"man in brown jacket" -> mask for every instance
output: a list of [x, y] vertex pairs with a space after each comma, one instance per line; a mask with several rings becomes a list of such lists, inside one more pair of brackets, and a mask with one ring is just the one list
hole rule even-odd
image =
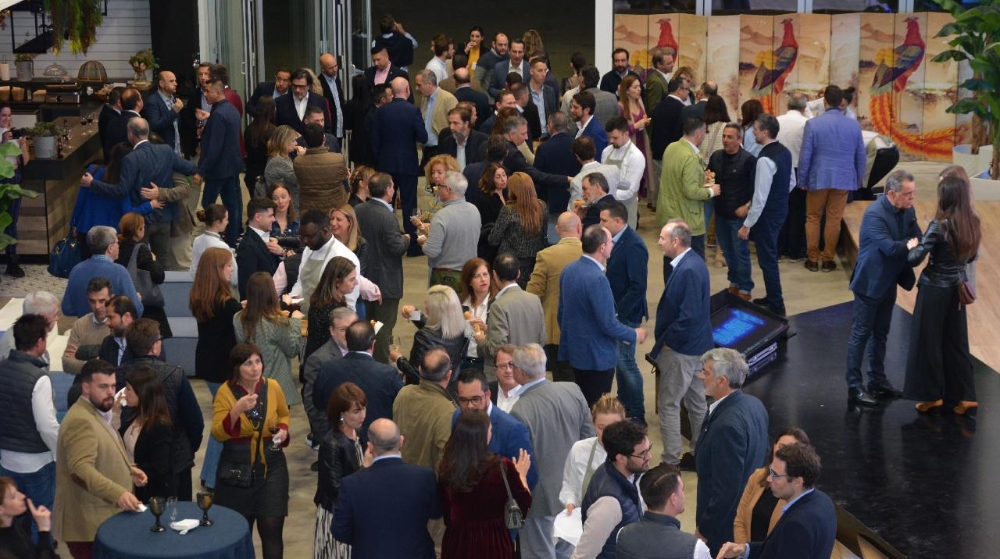
[[293, 166], [299, 188], [299, 215], [314, 209], [329, 215], [330, 211], [347, 203], [348, 197], [347, 181], [348, 177], [348, 170], [344, 156], [340, 153], [331, 153], [325, 146], [325, 133], [322, 127], [314, 122], [305, 126], [304, 137], [308, 146], [305, 153], [295, 159]]
[[131, 466], [121, 438], [111, 424], [116, 382], [115, 367], [106, 361], [92, 360], [85, 364], [80, 374], [83, 394], [69, 410], [60, 427], [57, 447], [55, 504], [53, 514], [53, 535], [56, 540], [66, 543], [72, 556], [77, 559], [90, 558], [97, 530], [103, 522], [121, 510], [138, 511], [141, 504], [132, 491], [133, 483], [141, 486], [147, 482], [146, 475], [139, 469]]

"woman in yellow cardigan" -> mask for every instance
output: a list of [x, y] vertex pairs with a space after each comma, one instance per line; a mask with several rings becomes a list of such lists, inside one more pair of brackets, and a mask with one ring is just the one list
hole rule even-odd
[[734, 542], [745, 543], [753, 541], [763, 541], [778, 522], [786, 500], [775, 498], [768, 483], [770, 465], [775, 451], [784, 446], [794, 444], [810, 445], [809, 437], [802, 429], [793, 427], [781, 431], [776, 438], [772, 452], [767, 458], [764, 467], [757, 469], [750, 477], [739, 503], [734, 523]]
[[252, 531], [255, 521], [261, 540], [264, 559], [277, 559], [283, 555], [282, 535], [284, 520], [288, 513], [289, 481], [286, 461], [281, 449], [288, 445], [290, 413], [285, 397], [277, 380], [263, 378], [263, 363], [260, 349], [252, 343], [238, 343], [230, 353], [231, 379], [220, 387], [214, 401], [212, 435], [223, 444], [215, 492], [215, 503], [234, 509], [246, 518]]

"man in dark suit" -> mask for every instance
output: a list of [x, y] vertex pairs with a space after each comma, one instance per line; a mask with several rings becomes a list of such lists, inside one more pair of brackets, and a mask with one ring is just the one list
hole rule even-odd
[[382, 83], [391, 84], [396, 78], [401, 77], [409, 81], [409, 76], [407, 72], [395, 65], [391, 64], [389, 55], [384, 45], [380, 44], [376, 44], [371, 50], [372, 66], [366, 69], [364, 73], [369, 86], [371, 88]]
[[578, 129], [576, 137], [587, 136], [594, 140], [598, 160], [608, 144], [608, 138], [604, 126], [593, 114], [596, 102], [591, 92], [583, 91], [573, 97], [570, 107], [571, 116], [577, 124]]
[[411, 242], [408, 255], [415, 256], [422, 252], [415, 242], [416, 230], [409, 217], [417, 206], [417, 181], [421, 173], [416, 151], [416, 143], [427, 142], [428, 135], [419, 109], [407, 100], [410, 96], [410, 87], [407, 78], [397, 77], [391, 83], [393, 100], [377, 110], [375, 127], [371, 130], [371, 143], [379, 171], [390, 174], [402, 203], [404, 231], [410, 236]]
[[461, 107], [457, 107], [450, 110], [448, 114], [448, 121], [451, 134], [441, 141], [441, 152], [455, 157], [459, 163], [460, 170], [470, 163], [474, 163], [484, 160], [486, 156], [487, 135], [474, 129], [471, 123], [471, 111]]
[[[529, 434], [525, 425], [493, 404], [491, 390], [484, 374], [476, 369], [463, 369], [457, 382], [457, 390], [459, 409], [455, 410], [452, 420], [452, 427], [463, 412], [470, 410], [479, 410], [487, 413], [490, 418], [492, 430], [489, 446], [490, 451], [503, 457], [513, 460], [517, 459], [521, 450], [527, 451], [530, 456], [534, 456]], [[527, 476], [529, 490], [534, 487], [538, 480], [538, 472], [533, 458]]]
[[620, 47], [613, 50], [613, 69], [601, 77], [600, 86], [601, 90], [618, 96], [618, 90], [621, 83], [627, 75], [631, 75], [641, 80], [640, 76], [629, 67], [629, 51]]
[[814, 488], [821, 472], [821, 461], [811, 445], [793, 444], [778, 449], [771, 464], [769, 480], [771, 490], [776, 497], [788, 502], [779, 521], [763, 542], [753, 542], [740, 544], [729, 542], [724, 545], [717, 556], [726, 558], [749, 557], [756, 559], [780, 559], [791, 557], [802, 559], [825, 559], [831, 556], [835, 543], [837, 528], [837, 515], [833, 504], [828, 495]]
[[656, 361], [661, 374], [657, 408], [663, 445], [662, 461], [672, 465], [680, 465], [684, 469], [694, 469], [694, 458], [689, 452], [682, 456], [680, 404], [684, 401], [691, 424], [691, 448], [695, 448], [707, 407], [702, 383], [693, 381], [701, 366], [700, 356], [714, 347], [710, 314], [709, 273], [704, 260], [691, 249], [691, 229], [683, 220], [675, 219], [668, 222], [661, 230], [658, 242], [665, 256], [671, 259], [667, 265], [673, 267], [657, 309], [654, 346], [649, 355]]
[[453, 77], [455, 84], [455, 90], [454, 95], [459, 102], [469, 102], [474, 104], [476, 108], [476, 115], [477, 119], [474, 125], [477, 129], [481, 129], [478, 126], [486, 120], [491, 112], [489, 100], [486, 94], [473, 88], [470, 81], [471, 79], [468, 69], [460, 68], [455, 70]]
[[492, 79], [488, 88], [489, 94], [496, 99], [498, 93], [505, 88], [507, 75], [510, 73], [518, 73], [525, 82], [529, 76], [529, 62], [524, 58], [525, 54], [525, 44], [523, 40], [517, 38], [510, 40], [509, 53], [509, 59], [495, 64]]
[[531, 146], [541, 138], [542, 133], [544, 130], [541, 123], [539, 109], [532, 100], [529, 88], [526, 83], [515, 83], [510, 85], [510, 90], [514, 94], [516, 106], [528, 124], [528, 140]]
[[403, 383], [395, 367], [375, 361], [372, 356], [376, 338], [374, 329], [368, 320], [358, 320], [348, 326], [345, 336], [348, 352], [343, 358], [330, 361], [320, 369], [313, 392], [313, 404], [316, 408], [325, 410], [329, 400], [336, 387], [346, 382], [353, 382], [361, 388], [367, 397], [367, 414], [361, 430], [362, 434], [368, 431], [368, 427], [376, 420], [381, 418], [392, 419], [393, 403]]
[[[618, 320], [626, 326], [636, 328], [649, 316], [646, 298], [648, 265], [649, 255], [645, 243], [627, 222], [628, 212], [624, 204], [617, 200], [608, 204], [600, 213], [601, 224], [611, 233], [614, 244], [607, 262], [606, 274], [616, 306]], [[616, 371], [619, 396], [631, 420], [646, 425], [643, 391], [643, 379], [635, 359], [636, 345], [619, 342], [618, 347], [619, 356]]]
[[248, 224], [247, 232], [243, 236], [236, 251], [236, 258], [238, 270], [238, 286], [241, 299], [246, 299], [246, 288], [250, 277], [254, 272], [265, 271], [273, 275], [276, 270], [285, 251], [278, 243], [276, 239], [270, 237], [271, 226], [274, 222], [274, 202], [267, 198], [255, 198], [250, 200], [247, 206]]
[[111, 120], [109, 123], [103, 146], [106, 158], [113, 147], [120, 143], [129, 141], [127, 127], [129, 120], [140, 117], [143, 106], [143, 100], [139, 91], [133, 88], [127, 88], [121, 94], [120, 101], [122, 110], [119, 118]]
[[481, 83], [483, 90], [488, 90], [490, 84], [492, 83], [494, 71], [498, 63], [509, 60], [509, 41], [507, 36], [503, 33], [497, 33], [493, 41], [490, 50], [483, 52], [480, 46], [481, 54], [475, 68], [474, 78]]
[[205, 125], [201, 139], [201, 153], [198, 164], [201, 176], [206, 180], [203, 187], [202, 206], [206, 207], [216, 201], [220, 196], [229, 213], [229, 222], [226, 239], [231, 246], [235, 245], [242, 229], [243, 222], [242, 193], [240, 186], [239, 175], [243, 170], [243, 159], [241, 153], [241, 119], [238, 111], [227, 99], [224, 81], [217, 79], [210, 83], [205, 92], [206, 97], [212, 106], [211, 113]]
[[706, 539], [712, 553], [716, 555], [723, 544], [733, 539], [736, 511], [748, 479], [757, 467], [764, 462], [770, 448], [768, 438], [768, 414], [763, 404], [755, 397], [741, 391], [749, 372], [747, 362], [737, 350], [721, 347], [710, 350], [701, 356], [702, 366], [699, 376], [703, 383], [705, 394], [714, 398], [695, 448], [695, 457], [699, 483], [697, 495], [696, 532]]
[[[846, 377], [851, 401], [861, 405], [876, 406], [880, 397], [898, 397], [902, 394], [892, 386], [885, 373], [884, 366], [886, 343], [897, 293], [896, 285], [911, 291], [916, 279], [912, 266], [906, 261], [909, 248], [922, 237], [913, 206], [915, 187], [913, 175], [901, 168], [888, 176], [886, 183], [885, 195], [879, 198], [866, 209], [860, 229], [858, 257], [849, 288], [854, 292], [854, 308], [851, 332], [848, 344], [847, 371]], [[868, 358], [870, 370], [867, 391], [864, 390], [861, 368], [865, 346], [869, 347]]]
[[182, 150], [185, 157], [191, 159], [197, 155], [197, 150], [200, 140], [200, 130], [205, 126], [205, 119], [201, 111], [207, 112], [211, 110], [211, 105], [207, 101], [204, 94], [210, 79], [210, 63], [202, 62], [197, 69], [197, 85], [188, 98], [185, 106], [179, 115]]
[[507, 154], [502, 162], [509, 175], [518, 172], [527, 173], [531, 178], [537, 191], [544, 189], [568, 189], [569, 183], [569, 176], [546, 173], [542, 172], [535, 167], [529, 164], [517, 146], [527, 141], [528, 135], [528, 127], [526, 119], [522, 117], [511, 117], [505, 122], [504, 129], [507, 140]]
[[144, 104], [141, 115], [148, 120], [150, 129], [162, 139], [163, 143], [175, 151], [178, 155], [182, 153], [180, 143], [180, 137], [178, 119], [178, 114], [183, 108], [183, 103], [175, 97], [177, 82], [174, 72], [162, 71], [158, 74], [157, 90], [151, 94]]
[[328, 108], [326, 99], [322, 96], [312, 92], [311, 88], [313, 84], [312, 76], [304, 69], [298, 69], [291, 75], [291, 85], [292, 95], [284, 95], [276, 99], [276, 111], [277, 125], [289, 125], [300, 134], [304, 133], [306, 123], [304, 122], [306, 106], [318, 107], [323, 110], [325, 117], [325, 123], [324, 130], [328, 133], [332, 132], [331, 124], [333, 120]]
[[535, 58], [530, 65], [531, 78], [526, 84], [531, 102], [537, 108], [539, 119], [539, 126], [541, 130], [541, 138], [546, 138], [548, 134], [547, 127], [547, 117], [559, 111], [558, 100], [555, 90], [544, 82], [549, 72], [546, 60], [542, 58]]
[[108, 144], [106, 138], [113, 121], [117, 120], [121, 115], [122, 110], [120, 100], [121, 94], [125, 88], [119, 87], [115, 87], [108, 96], [108, 101], [102, 108], [98, 120], [98, 127], [99, 139], [102, 149]]
[[581, 218], [582, 226], [585, 228], [595, 225], [600, 224], [600, 215], [602, 210], [609, 204], [615, 201], [613, 196], [609, 193], [610, 187], [607, 179], [605, 175], [599, 172], [594, 172], [585, 176], [582, 181], [583, 191], [583, 195], [589, 205], [576, 209]]
[[397, 319], [399, 303], [403, 295], [403, 280], [402, 257], [410, 244], [410, 236], [400, 232], [399, 223], [395, 215], [392, 200], [396, 191], [391, 176], [385, 173], [377, 173], [368, 180], [371, 199], [355, 207], [361, 234], [370, 243], [366, 277], [380, 287], [381, 301], [369, 301], [365, 302], [368, 318], [384, 323], [377, 336], [373, 356], [379, 363], [388, 363], [388, 344]]
[[327, 101], [332, 120], [329, 132], [335, 136], [340, 144], [344, 136], [344, 97], [339, 77], [339, 63], [337, 57], [329, 53], [324, 53], [319, 57], [320, 69], [318, 77], [324, 92], [323, 96]]
[[696, 117], [705, 120], [705, 108], [709, 97], [717, 94], [717, 86], [715, 82], [707, 81], [702, 83], [697, 91], [695, 92], [696, 102], [684, 107], [681, 114], [681, 122], [691, 117]]
[[647, 107], [647, 111], [651, 111], [651, 124], [649, 128], [651, 156], [653, 160], [653, 176], [649, 179], [647, 198], [655, 209], [659, 191], [659, 178], [662, 173], [664, 151], [671, 144], [679, 140], [683, 135], [681, 113], [685, 107], [684, 100], [688, 98], [688, 92], [684, 87], [686, 83], [682, 78], [676, 77], [669, 80], [666, 87], [667, 93], [655, 107]]
[[112, 364], [117, 367], [133, 358], [133, 352], [127, 347], [126, 336], [127, 329], [139, 316], [135, 305], [129, 297], [122, 295], [117, 295], [108, 300], [106, 304], [109, 335], [103, 340], [98, 353], [99, 358]]
[[[547, 116], [547, 125], [548, 139], [539, 145], [536, 151], [534, 165], [539, 171], [562, 177], [573, 177], [580, 171], [581, 165], [573, 153], [572, 146], [574, 139], [568, 132], [569, 124], [567, 115], [559, 110]], [[549, 213], [547, 236], [550, 244], [558, 243], [559, 238], [555, 230], [555, 224], [560, 213], [567, 210], [569, 199], [569, 183], [562, 188], [540, 187], [536, 188], [540, 199], [546, 201]]]
[[645, 329], [628, 327], [616, 317], [615, 299], [605, 273], [605, 265], [614, 245], [611, 233], [598, 224], [585, 229], [581, 239], [583, 254], [580, 259], [566, 266], [560, 277], [558, 321], [560, 325], [559, 359], [571, 363], [575, 379], [586, 399], [588, 406], [592, 406], [605, 393], [610, 392], [616, 364], [619, 360], [619, 341], [634, 347], [645, 341], [646, 333]]
[[246, 112], [253, 117], [257, 117], [257, 105], [260, 99], [264, 97], [271, 97], [275, 99], [285, 95], [289, 91], [291, 75], [290, 71], [284, 68], [279, 68], [275, 74], [274, 81], [270, 82], [261, 82], [256, 86], [246, 107]]
[[344, 478], [341, 483], [340, 492], [337, 500], [331, 532], [336, 539], [352, 546], [352, 556], [356, 559], [381, 559], [392, 557], [419, 559], [435, 559], [434, 544], [427, 529], [428, 521], [442, 517], [435, 472], [429, 468], [403, 463], [400, 451], [403, 440], [398, 427], [390, 419], [381, 419], [372, 423], [368, 431], [368, 449], [374, 457], [372, 465]]
[[346, 332], [347, 328], [357, 320], [357, 314], [347, 306], [334, 309], [330, 314], [329, 329], [331, 337], [324, 345], [314, 351], [306, 357], [301, 379], [303, 386], [302, 390], [303, 404], [309, 421], [312, 445], [318, 446], [320, 439], [329, 427], [325, 407], [317, 408], [314, 404], [314, 392], [316, 381], [322, 368], [328, 364], [340, 359], [347, 353]]

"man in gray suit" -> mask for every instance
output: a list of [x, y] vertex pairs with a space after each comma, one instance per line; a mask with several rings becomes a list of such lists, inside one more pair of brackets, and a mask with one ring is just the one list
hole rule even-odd
[[320, 441], [329, 427], [325, 408], [319, 409], [313, 403], [313, 394], [315, 383], [320, 371], [326, 364], [339, 359], [347, 353], [346, 332], [347, 327], [358, 319], [354, 311], [347, 307], [339, 307], [332, 311], [330, 317], [330, 328], [331, 339], [311, 354], [305, 361], [302, 377], [303, 388], [302, 389], [303, 403], [309, 422], [311, 434], [311, 446], [317, 447]]
[[380, 301], [366, 301], [367, 318], [382, 322], [383, 326], [377, 334], [374, 355], [375, 361], [388, 364], [388, 343], [396, 322], [400, 300], [403, 294], [403, 281], [402, 258], [410, 244], [410, 235], [402, 233], [391, 203], [396, 190], [390, 174], [377, 173], [368, 180], [371, 199], [355, 208], [362, 236], [368, 241], [369, 253], [366, 277], [380, 287], [382, 297]]
[[520, 345], [535, 343], [542, 345], [546, 343], [544, 313], [540, 298], [521, 289], [517, 282], [520, 276], [519, 261], [512, 253], [501, 253], [495, 259], [493, 265], [493, 274], [499, 290], [490, 306], [485, 332], [480, 332], [475, 335], [480, 357], [484, 360], [484, 372], [490, 382], [496, 381], [494, 364], [497, 348], [503, 344]]
[[585, 66], [581, 72], [584, 82], [583, 91], [587, 91], [594, 96], [596, 105], [593, 115], [603, 128], [611, 118], [619, 116], [618, 101], [616, 95], [602, 90], [598, 87], [600, 79], [600, 72], [595, 66]]
[[549, 382], [545, 376], [546, 359], [543, 347], [534, 342], [515, 349], [513, 362], [515, 379], [522, 385], [521, 393], [510, 414], [527, 426], [535, 452], [533, 457], [539, 473], [539, 480], [534, 488], [532, 504], [520, 534], [521, 544], [521, 558], [526, 559], [555, 559], [556, 553], [552, 537], [555, 516], [564, 509], [559, 499], [564, 464], [574, 442], [596, 435], [590, 413], [580, 388], [573, 382]]

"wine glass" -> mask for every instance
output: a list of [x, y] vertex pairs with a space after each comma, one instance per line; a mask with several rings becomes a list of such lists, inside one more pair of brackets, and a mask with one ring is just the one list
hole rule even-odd
[[166, 508], [167, 512], [171, 525], [176, 522], [179, 514], [178, 507], [178, 497], [168, 497], [166, 501]]
[[212, 506], [214, 497], [214, 492], [210, 491], [197, 492], [197, 502], [198, 506], [203, 512], [203, 516], [200, 522], [200, 526], [212, 526], [212, 522], [208, 517], [207, 511]]
[[276, 451], [280, 451], [282, 441], [277, 439], [277, 434], [280, 429], [277, 425], [274, 425], [269, 428], [270, 433], [273, 435], [271, 443], [271, 450]]
[[401, 341], [399, 336], [390, 336], [388, 348], [390, 353], [401, 353]]
[[150, 531], [155, 532], [162, 532], [166, 529], [160, 524], [160, 516], [163, 514], [166, 501], [164, 497], [151, 497], [149, 503], [149, 508], [156, 520], [154, 526], [150, 528]]

